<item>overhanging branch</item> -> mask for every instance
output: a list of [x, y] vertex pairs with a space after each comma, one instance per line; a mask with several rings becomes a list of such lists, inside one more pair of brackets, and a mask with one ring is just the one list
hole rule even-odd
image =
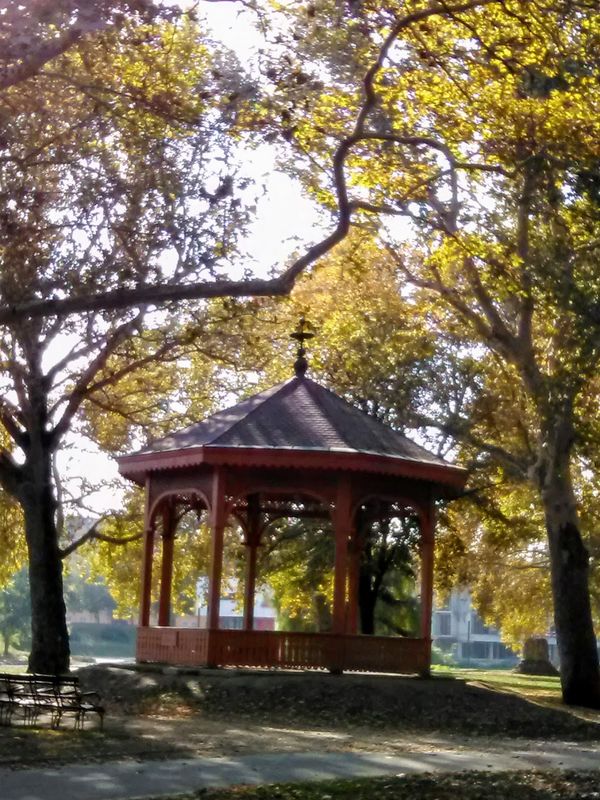
[[22, 82], [37, 74], [45, 64], [63, 54], [75, 44], [81, 37], [83, 33], [82, 29], [76, 26], [63, 32], [60, 36], [42, 43], [32, 50], [29, 56], [20, 63], [6, 67], [0, 70], [0, 91]]
[[491, 4], [500, 0], [467, 0], [452, 6], [442, 2], [406, 15], [398, 20], [380, 48], [378, 57], [366, 74], [363, 81], [365, 100], [359, 111], [352, 134], [340, 144], [333, 158], [334, 179], [337, 196], [338, 223], [332, 233], [310, 248], [279, 276], [271, 279], [254, 279], [242, 281], [221, 280], [175, 285], [167, 283], [128, 289], [123, 288], [88, 296], [32, 301], [0, 308], [0, 324], [9, 324], [24, 318], [63, 316], [85, 312], [118, 310], [144, 304], [158, 306], [174, 301], [234, 297], [282, 296], [290, 293], [298, 276], [310, 265], [344, 239], [350, 229], [351, 207], [347, 193], [344, 172], [344, 162], [349, 151], [358, 140], [376, 136], [365, 130], [365, 123], [376, 102], [375, 82], [393, 44], [403, 30], [428, 18], [453, 12], [459, 13]]
[[142, 286], [130, 289], [124, 288], [96, 294], [67, 298], [31, 301], [0, 308], [0, 324], [11, 324], [21, 319], [57, 316], [62, 317], [77, 313], [119, 310], [143, 305], [158, 306], [174, 301], [228, 297], [284, 296], [290, 293], [299, 275], [311, 264], [330, 250], [345, 237], [349, 228], [349, 211], [340, 214], [337, 226], [332, 233], [310, 248], [278, 277], [271, 279], [253, 279], [242, 281], [220, 280], [191, 284], [179, 284], [168, 283]]
[[116, 545], [123, 545], [141, 539], [144, 534], [141, 533], [123, 537], [112, 536], [101, 533], [98, 530], [99, 525], [107, 518], [107, 515], [103, 515], [96, 520], [81, 537], [60, 550], [60, 556], [62, 560], [67, 557], [86, 543], [93, 540], [101, 541]]

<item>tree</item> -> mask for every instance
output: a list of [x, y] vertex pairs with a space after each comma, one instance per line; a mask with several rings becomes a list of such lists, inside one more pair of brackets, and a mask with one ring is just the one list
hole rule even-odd
[[[108, 40], [118, 44], [122, 51], [127, 52], [140, 75], [148, 76], [146, 51], [153, 27], [163, 22], [178, 24], [196, 21], [196, 8], [186, 12], [168, 0], [103, 0], [99, 4], [85, 0], [37, 0], [25, 6], [15, 0], [4, 3], [0, 29], [0, 90], [7, 102], [4, 111], [10, 116], [14, 110], [12, 89], [34, 88], [42, 97], [50, 98], [52, 91], [45, 79], [63, 79], [61, 72], [65, 60], [83, 60], [87, 70], [87, 83], [79, 83], [75, 89], [88, 93], [99, 103], [113, 102], [119, 98], [130, 107], [145, 107], [172, 118], [176, 116], [190, 118], [171, 105], [176, 98], [163, 86], [156, 87], [144, 81], [134, 81], [131, 87], [117, 88], [104, 69], [104, 59], [95, 60]], [[253, 276], [247, 268], [242, 279], [232, 279], [227, 275], [208, 274], [202, 277], [180, 274], [174, 279], [164, 280], [158, 275], [149, 276], [144, 285], [90, 286], [88, 292], [44, 297], [17, 298], [0, 308], [0, 324], [40, 317], [125, 309], [145, 304], [162, 305], [185, 299], [277, 295], [288, 295], [299, 274], [342, 237], [337, 229], [322, 241], [312, 246], [277, 276], [266, 279]], [[211, 77], [218, 76], [228, 83], [227, 90], [221, 94], [223, 113], [231, 118], [239, 112], [241, 102], [255, 94], [256, 87], [226, 50], [213, 43], [215, 68]], [[260, 104], [255, 102], [258, 113], [240, 115], [239, 136], [262, 126]], [[199, 97], [205, 100], [213, 95], [214, 87], [210, 79], [201, 85], [188, 86], [193, 101]], [[185, 53], [181, 53], [180, 78], [187, 73]], [[262, 27], [264, 21], [262, 13], [258, 18]], [[80, 120], [84, 123], [85, 117], [81, 109]]]
[[88, 612], [96, 615], [96, 621], [100, 622], [100, 615], [102, 611], [112, 612], [117, 605], [110, 594], [105, 582], [101, 579], [95, 580], [91, 579], [90, 571], [86, 564], [80, 561], [76, 566], [71, 565], [65, 577], [64, 585], [65, 601], [69, 612]]
[[[288, 630], [330, 631], [333, 590], [334, 543], [329, 523], [311, 519], [293, 520], [279, 520], [267, 529], [261, 547], [258, 573], [260, 582], [270, 590], [278, 615], [278, 624]], [[365, 634], [391, 634], [412, 635], [416, 628], [416, 604], [414, 598], [414, 575], [412, 564], [415, 542], [418, 538], [418, 527], [399, 516], [380, 521], [381, 509], [371, 508], [362, 516], [361, 533], [364, 543], [360, 567], [358, 606], [361, 632]]]
[[3, 639], [4, 657], [8, 656], [11, 646], [16, 636], [22, 645], [28, 638], [31, 618], [28, 579], [26, 570], [20, 570], [9, 582], [4, 588], [0, 589], [0, 633]]
[[[228, 87], [191, 20], [143, 29], [144, 43], [133, 53], [110, 31], [65, 53], [51, 74], [44, 72], [1, 96], [3, 126], [0, 150], [0, 298], [5, 308], [20, 302], [53, 302], [63, 296], [86, 297], [90, 292], [130, 290], [156, 280], [175, 282], [224, 271], [247, 217], [238, 197], [229, 128], [232, 118], [220, 110], [227, 105]], [[32, 647], [29, 666], [35, 672], [56, 673], [68, 669], [69, 653], [60, 558], [73, 550], [71, 543], [61, 551], [56, 522], [57, 497], [52, 472], [54, 456], [92, 398], [97, 406], [107, 406], [106, 388], [150, 365], [184, 360], [196, 347], [206, 321], [202, 309], [187, 315], [179, 308], [167, 317], [147, 314], [147, 305], [121, 311], [85, 313], [76, 318], [20, 318], [4, 323], [0, 337], [2, 400], [0, 419], [9, 442], [0, 453], [0, 485], [17, 503], [23, 515], [28, 556], [32, 611]], [[164, 368], [148, 369], [150, 377], [164, 377]]]
[[[359, 575], [359, 603], [360, 629], [363, 634], [389, 634], [414, 635], [417, 628], [416, 604], [415, 600], [413, 559], [419, 538], [419, 522], [405, 510], [399, 509], [395, 516], [389, 516], [391, 509], [374, 508], [376, 516], [370, 520], [367, 511], [361, 525], [364, 542]], [[385, 515], [381, 517], [382, 510]]]
[[[440, 519], [438, 540], [439, 554], [436, 575], [439, 589], [444, 594], [456, 583], [471, 587], [476, 608], [487, 623], [502, 628], [503, 638], [517, 651], [528, 637], [547, 634], [553, 627], [550, 563], [547, 539], [544, 534], [544, 512], [534, 486], [512, 471], [500, 468], [494, 459], [487, 458], [476, 446], [462, 444], [459, 457], [463, 463], [478, 464], [473, 486], [464, 499], [448, 507]], [[484, 380], [462, 409], [461, 416], [470, 420], [472, 433], [476, 439], [506, 444], [509, 450], [518, 451], [515, 433], [521, 436], [521, 447], [526, 448], [526, 429], [521, 425], [526, 413], [519, 399], [518, 386], [505, 387], [497, 372], [487, 372], [484, 359], [477, 372]], [[574, 458], [572, 474], [574, 490], [581, 504], [581, 534], [590, 553], [590, 582], [592, 614], [595, 626], [600, 622], [598, 552], [598, 524], [597, 475], [590, 473], [584, 459]]]
[[289, 298], [257, 299], [239, 304], [229, 323], [225, 322], [221, 328], [227, 338], [227, 345], [221, 355], [236, 366], [236, 374], [228, 376], [230, 390], [241, 394], [254, 392], [291, 376], [295, 353], [290, 334], [297, 326], [299, 317], [304, 314], [317, 335], [310, 343], [309, 371], [317, 375], [319, 380], [366, 412], [401, 430], [414, 425], [414, 409], [420, 406], [431, 380], [435, 342], [417, 309], [398, 292], [397, 268], [393, 261], [374, 241], [368, 233], [354, 231], [343, 243], [326, 257], [312, 273], [301, 277]]
[[126, 22], [141, 24], [155, 21], [160, 17], [173, 17], [175, 11], [154, 0], [105, 0], [93, 3], [82, 0], [36, 0], [25, 5], [17, 0], [7, 0], [3, 4], [0, 28], [0, 91], [23, 82], [39, 73], [44, 67], [80, 42], [86, 35], [106, 29], [122, 29]]
[[260, 583], [270, 588], [278, 617], [278, 624], [287, 630], [320, 631], [329, 630], [331, 626], [331, 606], [333, 594], [333, 539], [328, 525], [316, 520], [281, 520], [269, 527], [264, 535], [259, 555], [258, 572]]
[[[311, 113], [296, 104], [286, 123], [295, 151], [295, 167], [307, 151], [306, 184], [338, 215], [339, 227], [347, 231], [351, 224], [380, 224], [380, 235], [432, 327], [460, 341], [463, 353], [488, 353], [507, 383], [518, 386], [527, 405], [527, 416], [518, 423], [526, 430], [527, 449], [481, 440], [479, 450], [534, 487], [545, 517], [564, 700], [569, 703], [600, 707], [600, 676], [589, 596], [589, 555], [584, 543], [572, 477], [574, 460], [584, 457], [595, 471], [598, 459], [591, 449], [590, 430], [598, 428], [593, 399], [600, 353], [598, 260], [599, 182], [597, 146], [599, 86], [598, 18], [593, 8], [549, 0], [533, 5], [515, 0], [401, 8], [394, 3], [345, 6], [332, 2], [313, 12], [301, 3], [293, 9], [305, 32], [293, 28], [290, 34], [306, 41], [304, 53], [325, 53], [312, 70], [332, 77], [333, 84], [310, 102]], [[475, 441], [469, 418], [445, 419], [444, 429], [460, 441]], [[343, 25], [321, 24], [336, 13], [345, 20]], [[317, 168], [331, 162], [331, 170]]]

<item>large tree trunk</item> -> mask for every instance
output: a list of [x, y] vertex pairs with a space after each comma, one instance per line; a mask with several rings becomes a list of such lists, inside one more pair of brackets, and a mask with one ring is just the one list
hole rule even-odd
[[32, 625], [32, 647], [29, 659], [29, 670], [34, 673], [59, 674], [69, 671], [70, 652], [63, 589], [62, 566], [55, 520], [55, 500], [51, 477], [51, 454], [43, 439], [43, 432], [38, 443], [34, 442], [27, 453], [20, 499], [24, 514], [29, 560], [29, 578], [31, 597]]
[[600, 709], [600, 668], [592, 618], [589, 590], [589, 554], [582, 540], [576, 502], [570, 474], [570, 445], [560, 433], [552, 438], [540, 471], [539, 482], [549, 541], [555, 624], [560, 658], [561, 683], [564, 703]]

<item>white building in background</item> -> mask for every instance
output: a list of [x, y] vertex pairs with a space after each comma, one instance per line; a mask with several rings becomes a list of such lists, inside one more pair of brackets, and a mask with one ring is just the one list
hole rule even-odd
[[[256, 592], [254, 608], [254, 619], [253, 630], [275, 630], [276, 624], [276, 612], [269, 600], [263, 592]], [[223, 597], [220, 601], [220, 605], [219, 624], [222, 629], [243, 629], [243, 615], [234, 599], [230, 597]], [[202, 623], [202, 627], [206, 627], [206, 617], [201, 617]]]
[[473, 607], [469, 591], [454, 589], [451, 594], [446, 606], [435, 606], [432, 618], [432, 638], [435, 646], [463, 665], [473, 664], [475, 666], [507, 666], [517, 663], [518, 659], [515, 653], [502, 643], [500, 631], [493, 627], [485, 625]]
[[[197, 581], [196, 590], [196, 615], [177, 616], [174, 621], [175, 627], [193, 627], [206, 628], [208, 623], [207, 610], [208, 578], [202, 577]], [[219, 625], [221, 629], [243, 630], [243, 613], [233, 591], [221, 595], [219, 606]], [[253, 630], [276, 630], [276, 612], [267, 593], [262, 591], [257, 591], [255, 595]]]

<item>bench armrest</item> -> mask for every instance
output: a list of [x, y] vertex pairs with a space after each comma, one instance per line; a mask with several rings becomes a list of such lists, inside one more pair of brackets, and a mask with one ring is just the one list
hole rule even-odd
[[84, 699], [88, 699], [95, 698], [100, 704], [101, 698], [101, 697], [97, 692], [93, 691], [90, 691], [86, 692], [82, 692], [81, 694], [81, 698]]

